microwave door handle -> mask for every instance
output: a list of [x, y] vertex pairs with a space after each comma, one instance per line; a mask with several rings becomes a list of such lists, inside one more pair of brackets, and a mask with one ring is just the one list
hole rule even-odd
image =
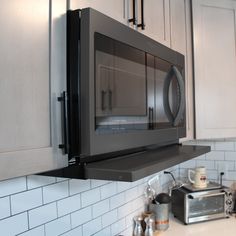
[[167, 74], [164, 80], [163, 93], [163, 104], [165, 113], [169, 121], [173, 126], [174, 122], [174, 117], [170, 108], [169, 93], [169, 89], [171, 81], [173, 74], [174, 73], [172, 67]]
[[176, 126], [178, 125], [182, 118], [185, 108], [185, 87], [184, 80], [181, 74], [178, 69], [174, 66], [172, 68], [177, 80], [179, 86], [180, 94], [180, 103], [178, 111], [176, 117], [174, 119], [173, 125]]

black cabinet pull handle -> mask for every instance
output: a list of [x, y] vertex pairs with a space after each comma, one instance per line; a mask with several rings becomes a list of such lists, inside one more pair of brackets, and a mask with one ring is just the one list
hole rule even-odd
[[61, 117], [62, 121], [62, 134], [63, 132], [62, 139], [62, 144], [59, 144], [59, 148], [62, 149], [64, 149], [64, 154], [68, 154], [68, 130], [67, 113], [67, 107], [66, 92], [65, 91], [60, 95], [62, 96], [57, 98], [57, 99], [60, 103], [61, 101], [61, 107], [62, 113]]
[[145, 29], [144, 18], [144, 0], [141, 0], [141, 23], [137, 25], [137, 27], [141, 27], [142, 31], [143, 30]]
[[137, 0], [133, 0], [132, 4], [133, 2], [132, 6], [133, 4], [133, 18], [131, 18], [127, 21], [131, 23], [132, 21], [133, 25], [136, 25], [137, 24], [136, 13], [135, 15], [136, 6], [135, 1]]

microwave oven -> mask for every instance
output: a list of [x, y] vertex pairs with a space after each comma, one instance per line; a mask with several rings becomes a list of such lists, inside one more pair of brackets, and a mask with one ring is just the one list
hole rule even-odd
[[147, 147], [177, 144], [179, 139], [186, 136], [185, 101], [185, 60], [183, 55], [161, 44], [125, 25], [91, 8], [86, 8], [81, 10], [68, 11], [67, 20], [67, 61], [68, 65], [67, 70], [68, 107], [69, 129], [70, 157], [76, 156], [81, 159], [86, 158], [95, 159], [105, 155], [111, 155]]
[[232, 210], [233, 202], [232, 193], [228, 187], [222, 186], [214, 182], [210, 182], [207, 188], [201, 189], [195, 189], [190, 185], [185, 186], [177, 189], [172, 189], [172, 212], [174, 216], [185, 224], [188, 224], [205, 221], [216, 219], [229, 217]]

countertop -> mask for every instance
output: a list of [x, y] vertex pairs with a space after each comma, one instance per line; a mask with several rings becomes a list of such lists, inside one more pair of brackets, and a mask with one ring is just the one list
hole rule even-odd
[[204, 222], [187, 225], [185, 225], [176, 219], [171, 217], [170, 221], [170, 225], [167, 231], [155, 234], [155, 235], [159, 236], [171, 236], [175, 235], [180, 236], [225, 236], [232, 236], [236, 235], [236, 218], [233, 216], [229, 217], [231, 218], [220, 219]]

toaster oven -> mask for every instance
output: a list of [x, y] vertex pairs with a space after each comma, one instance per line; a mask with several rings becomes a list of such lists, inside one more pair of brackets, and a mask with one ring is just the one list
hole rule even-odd
[[230, 213], [232, 210], [232, 194], [229, 188], [225, 187], [226, 186], [221, 186], [215, 183], [209, 183], [207, 188], [201, 189], [194, 189], [190, 184], [177, 189], [172, 189], [172, 212], [174, 216], [185, 224], [187, 224], [216, 219], [229, 217]]

